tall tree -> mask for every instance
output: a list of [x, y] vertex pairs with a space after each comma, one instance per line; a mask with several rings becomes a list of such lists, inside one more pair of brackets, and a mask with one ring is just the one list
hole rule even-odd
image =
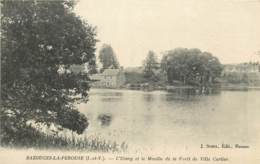
[[215, 57], [210, 53], [206, 52], [202, 52], [198, 49], [176, 48], [178, 49], [171, 50], [167, 52], [163, 58], [162, 64], [163, 68], [167, 73], [167, 77], [169, 82], [171, 83], [175, 80], [180, 81], [184, 84], [197, 85], [205, 85], [209, 83], [214, 82], [215, 79], [220, 76], [222, 70], [222, 66], [218, 59]]
[[92, 58], [94, 59], [92, 60], [88, 63], [87, 63], [86, 67], [87, 66], [88, 73], [90, 74], [94, 74], [98, 73], [96, 62], [96, 58]]
[[152, 51], [149, 51], [146, 58], [143, 63], [144, 71], [144, 75], [146, 78], [150, 78], [154, 77], [155, 73], [154, 72], [157, 68], [158, 70], [158, 63], [156, 54]]
[[[67, 71], [71, 65], [81, 65], [92, 61], [95, 56], [96, 35], [94, 28], [73, 13], [74, 1], [70, 0], [49, 1], [35, 0], [18, 1], [14, 0], [3, 0], [1, 3], [1, 46], [2, 50], [1, 61], [1, 109], [0, 113], [1, 127], [1, 141], [12, 142], [20, 137], [20, 134], [28, 133], [23, 129], [26, 129], [28, 121], [32, 120], [47, 125], [53, 124], [60, 127], [69, 129], [78, 133], [82, 133], [88, 125], [87, 118], [74, 107], [75, 102], [79, 100], [87, 101], [88, 91], [89, 87], [88, 78], [86, 74]], [[77, 95], [82, 95], [79, 99]]]
[[103, 44], [102, 47], [99, 52], [99, 59], [102, 65], [102, 70], [109, 68], [115, 68], [115, 69], [119, 68], [119, 63], [113, 49], [110, 45], [106, 44]]

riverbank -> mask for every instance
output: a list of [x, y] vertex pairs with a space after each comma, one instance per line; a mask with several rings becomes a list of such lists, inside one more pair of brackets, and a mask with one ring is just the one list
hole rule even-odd
[[200, 93], [200, 92], [205, 93], [203, 92], [207, 92], [207, 90], [217, 89], [222, 90], [239, 91], [256, 90], [260, 90], [260, 86], [252, 86], [238, 85], [231, 84], [227, 85], [220, 85], [208, 87], [200, 87], [187, 85], [177, 86], [170, 85], [164, 86], [153, 86], [145, 85], [147, 86], [141, 85], [132, 85], [124, 86], [119, 88], [103, 87], [93, 87], [91, 88], [107, 89], [111, 89], [128, 90], [136, 90], [151, 91], [162, 90], [172, 92], [170, 91], [183, 90], [194, 90]]
[[239, 90], [237, 91], [241, 91], [245, 90], [243, 91], [252, 90], [260, 90], [260, 86], [252, 86], [242, 85], [232, 84], [229, 84], [225, 85], [221, 85], [221, 90], [227, 90], [234, 91]]

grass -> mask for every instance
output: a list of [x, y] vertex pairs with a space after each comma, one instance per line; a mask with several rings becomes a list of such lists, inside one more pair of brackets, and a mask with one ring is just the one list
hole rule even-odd
[[89, 136], [78, 135], [73, 133], [71, 136], [63, 134], [62, 136], [54, 135], [49, 135], [45, 133], [39, 132], [38, 130], [32, 129], [28, 130], [27, 128], [26, 133], [22, 132], [20, 134], [18, 133], [12, 136], [8, 135], [3, 138], [1, 138], [1, 146], [5, 147], [18, 148], [24, 148], [45, 149], [49, 149], [66, 150], [70, 151], [71, 150], [83, 151], [94, 152], [124, 152], [126, 151], [128, 146], [125, 142], [118, 144], [117, 142], [113, 142], [109, 140], [104, 140], [97, 136], [93, 136], [87, 137]]

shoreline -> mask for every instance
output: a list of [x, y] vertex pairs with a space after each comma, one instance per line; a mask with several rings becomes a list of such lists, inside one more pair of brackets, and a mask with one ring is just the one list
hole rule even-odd
[[[167, 91], [169, 92], [182, 89], [190, 89], [199, 90], [199, 88], [197, 87], [190, 86], [186, 85], [188, 86], [172, 86], [168, 88], [166, 87], [149, 88], [137, 87], [130, 88], [126, 87], [115, 88], [107, 87], [91, 87], [91, 89], [107, 89], [124, 90], [130, 90], [147, 91]], [[260, 86], [251, 86], [233, 85], [220, 85], [222, 86], [214, 87], [207, 87], [210, 89], [217, 89], [225, 91], [250, 91], [255, 90], [260, 91]]]

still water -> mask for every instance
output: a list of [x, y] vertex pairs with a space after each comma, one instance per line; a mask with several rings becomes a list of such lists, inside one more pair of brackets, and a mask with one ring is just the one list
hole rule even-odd
[[174, 149], [182, 149], [199, 148], [201, 144], [220, 144], [224, 143], [231, 144], [241, 144], [252, 145], [259, 141], [260, 133], [260, 91], [223, 91], [209, 95], [191, 95], [187, 93], [172, 93], [164, 91], [155, 91], [149, 92], [129, 90], [95, 89], [91, 89], [88, 103], [79, 105], [79, 110], [88, 117], [90, 124], [86, 132], [87, 135], [97, 135], [108, 140], [120, 142], [126, 142], [131, 150], [140, 151], [168, 151]]

